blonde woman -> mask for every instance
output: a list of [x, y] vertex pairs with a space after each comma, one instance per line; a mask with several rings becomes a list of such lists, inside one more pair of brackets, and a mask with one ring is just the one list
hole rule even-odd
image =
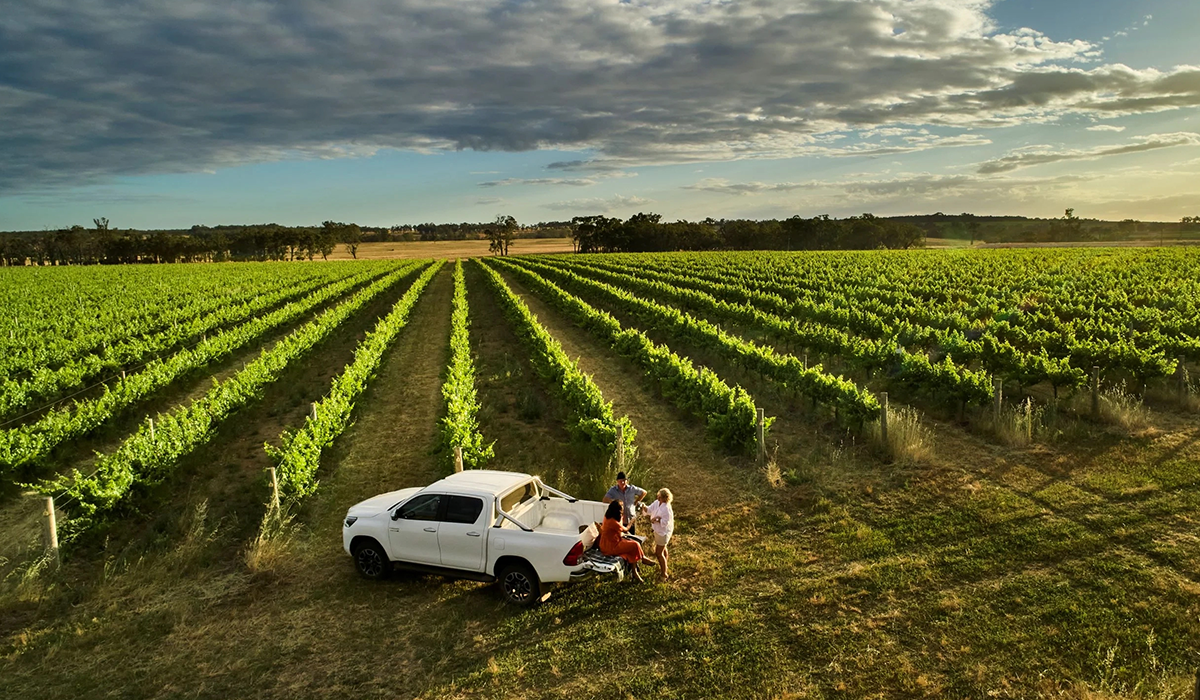
[[646, 510], [649, 516], [654, 537], [655, 551], [655, 557], [659, 566], [660, 580], [670, 580], [668, 568], [668, 552], [667, 547], [673, 533], [674, 525], [674, 518], [672, 505], [673, 495], [669, 489], [663, 488], [658, 491], [656, 500], [647, 506]]

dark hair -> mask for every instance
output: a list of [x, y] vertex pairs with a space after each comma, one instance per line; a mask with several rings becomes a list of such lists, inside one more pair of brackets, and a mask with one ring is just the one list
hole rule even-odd
[[620, 520], [623, 509], [623, 503], [619, 500], [610, 501], [605, 517], [609, 519]]
[[625, 472], [621, 471], [617, 473], [616, 478], [618, 480], [627, 480], [627, 477]]

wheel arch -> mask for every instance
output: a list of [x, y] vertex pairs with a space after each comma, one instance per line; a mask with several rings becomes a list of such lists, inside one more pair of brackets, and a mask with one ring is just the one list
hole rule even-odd
[[357, 535], [350, 541], [350, 552], [352, 553], [356, 552], [359, 547], [369, 542], [374, 544], [377, 546], [386, 554], [387, 550], [377, 538], [369, 535]]
[[507, 566], [513, 564], [519, 564], [529, 567], [540, 580], [540, 576], [534, 566], [524, 557], [513, 555], [505, 555], [497, 559], [491, 572], [494, 577], [498, 578], [501, 571]]

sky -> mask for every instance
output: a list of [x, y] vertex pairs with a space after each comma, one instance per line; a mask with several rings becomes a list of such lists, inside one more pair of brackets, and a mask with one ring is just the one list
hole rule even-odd
[[1173, 221], [1200, 214], [1200, 4], [1193, 0], [520, 0], [0, 0], [0, 230], [55, 229], [107, 217], [115, 228], [168, 228], [241, 223], [315, 224], [328, 219], [371, 225], [488, 221], [509, 214], [525, 224], [596, 214], [625, 217], [643, 210], [676, 219], [960, 213], [1054, 217], [1071, 207], [1083, 218]]

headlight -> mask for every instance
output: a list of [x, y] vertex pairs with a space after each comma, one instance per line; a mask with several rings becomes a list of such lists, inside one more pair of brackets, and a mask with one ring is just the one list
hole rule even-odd
[[345, 527], [349, 527], [353, 525], [357, 521], [358, 517], [356, 516], [347, 516], [345, 519]]

